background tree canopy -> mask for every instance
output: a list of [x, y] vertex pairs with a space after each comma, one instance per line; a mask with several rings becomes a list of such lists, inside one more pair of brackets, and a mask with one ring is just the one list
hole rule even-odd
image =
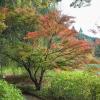
[[91, 1], [93, 0], [73, 0], [73, 1], [70, 5], [70, 7], [75, 7], [73, 8], [80, 7], [78, 8], [82, 7], [89, 6], [91, 5]]
[[[34, 7], [41, 12], [45, 12], [43, 11], [47, 12], [49, 9], [54, 8], [56, 3], [62, 1], [60, 0], [0, 0], [0, 6], [3, 7], [15, 8], [16, 7]], [[92, 0], [73, 0], [73, 1], [70, 5], [70, 6], [75, 8], [77, 7], [81, 8], [79, 7], [88, 6], [89, 6]]]

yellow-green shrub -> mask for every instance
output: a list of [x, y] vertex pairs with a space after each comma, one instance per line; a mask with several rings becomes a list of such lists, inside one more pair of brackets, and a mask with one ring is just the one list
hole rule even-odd
[[100, 79], [98, 77], [85, 72], [62, 72], [59, 74], [57, 74], [51, 83], [51, 86], [48, 91], [49, 97], [53, 100], [100, 100]]
[[17, 89], [13, 86], [2, 80], [0, 80], [0, 100], [24, 100], [24, 98], [22, 96], [21, 91]]

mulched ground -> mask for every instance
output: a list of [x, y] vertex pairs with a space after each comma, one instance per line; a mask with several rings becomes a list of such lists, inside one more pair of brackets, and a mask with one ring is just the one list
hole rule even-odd
[[24, 95], [24, 96], [26, 99], [27, 100], [41, 100], [33, 96], [28, 95]]
[[33, 84], [33, 83], [28, 76], [24, 76], [22, 75], [18, 76], [12, 75], [8, 75], [10, 76], [6, 76], [4, 79], [9, 83], [14, 84], [22, 83], [21, 84], [23, 83], [28, 84]]

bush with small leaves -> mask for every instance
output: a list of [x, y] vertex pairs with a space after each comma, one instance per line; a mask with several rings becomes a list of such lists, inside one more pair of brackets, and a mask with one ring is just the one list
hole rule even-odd
[[49, 88], [48, 93], [49, 97], [53, 100], [100, 100], [100, 79], [98, 77], [85, 72], [62, 72], [59, 74], [57, 74], [51, 83], [51, 87]]
[[0, 80], [0, 100], [24, 100], [24, 98], [22, 96], [21, 91], [17, 89], [13, 86], [2, 80]]

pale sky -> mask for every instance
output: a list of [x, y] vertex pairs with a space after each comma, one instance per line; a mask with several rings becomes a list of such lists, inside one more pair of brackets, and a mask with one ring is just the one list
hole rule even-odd
[[[62, 0], [62, 2], [58, 4], [59, 11], [60, 10], [61, 10], [63, 15], [64, 14], [70, 15], [76, 17], [75, 19], [76, 23], [75, 22], [75, 27], [78, 31], [80, 28], [81, 27], [82, 28], [85, 34], [96, 37], [100, 37], [100, 33], [97, 29], [96, 26], [97, 25], [95, 24], [100, 25], [100, 0], [92, 0], [91, 5], [91, 6], [79, 8], [70, 8], [69, 4], [70, 6], [70, 3], [74, 0]], [[95, 35], [93, 34], [88, 30], [93, 29], [95, 29], [96, 30], [98, 34]]]

